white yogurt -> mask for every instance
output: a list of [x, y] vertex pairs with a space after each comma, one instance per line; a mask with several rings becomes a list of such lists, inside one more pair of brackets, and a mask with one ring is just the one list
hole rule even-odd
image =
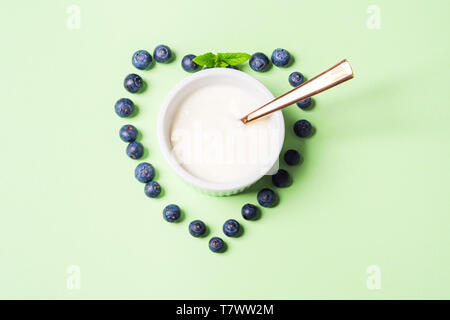
[[273, 153], [279, 151], [279, 129], [274, 117], [270, 115], [245, 125], [238, 119], [266, 102], [257, 95], [230, 84], [219, 83], [207, 85], [191, 93], [180, 102], [173, 120], [170, 131], [170, 137], [173, 154], [182, 167], [191, 174], [203, 180], [218, 183], [232, 182], [252, 176], [258, 173], [263, 174], [271, 167], [270, 158], [273, 162]]

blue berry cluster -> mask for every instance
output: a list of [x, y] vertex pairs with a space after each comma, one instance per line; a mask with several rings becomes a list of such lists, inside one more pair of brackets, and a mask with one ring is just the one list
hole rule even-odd
[[[138, 50], [132, 56], [132, 65], [139, 70], [146, 70], [152, 67], [155, 62], [165, 64], [173, 61], [176, 57], [167, 45], [158, 45], [153, 52], [153, 57], [147, 50]], [[249, 61], [250, 68], [258, 72], [264, 72], [270, 69], [272, 65], [279, 67], [289, 67], [292, 63], [293, 59], [287, 50], [279, 48], [273, 51], [270, 60], [264, 53], [258, 52], [252, 55]], [[134, 174], [138, 181], [145, 184], [144, 189], [145, 195], [151, 198], [159, 197], [162, 190], [160, 184], [154, 180], [156, 171], [152, 164], [145, 162], [141, 162], [136, 166]], [[133, 159], [140, 159], [144, 154], [144, 147], [140, 142], [136, 141], [138, 137], [138, 131], [132, 124], [125, 124], [120, 128], [119, 135], [121, 140], [127, 143], [126, 154]], [[263, 188], [257, 194], [256, 200], [262, 208], [273, 208], [278, 204], [279, 198], [276, 192], [269, 188]], [[125, 77], [124, 88], [130, 93], [142, 92], [145, 86], [144, 80], [139, 74], [130, 73]], [[132, 100], [128, 98], [120, 98], [115, 105], [115, 111], [119, 117], [126, 118], [133, 116], [136, 108]], [[243, 233], [243, 227], [236, 219], [227, 219], [221, 228], [226, 237], [240, 237]], [[182, 212], [179, 206], [175, 204], [169, 204], [163, 208], [163, 219], [170, 223], [181, 222]], [[272, 184], [278, 188], [287, 188], [292, 182], [292, 178], [286, 169], [279, 169], [272, 177]], [[301, 138], [306, 138], [312, 135], [314, 129], [309, 121], [303, 119], [296, 122], [293, 127], [295, 135]], [[257, 220], [262, 215], [259, 207], [251, 203], [247, 203], [241, 207], [241, 214], [243, 219], [249, 221]], [[208, 234], [208, 226], [202, 221], [197, 219], [190, 222], [188, 228], [189, 233], [194, 237], [201, 238]], [[203, 69], [193, 61], [196, 56], [192, 54], [186, 54], [181, 61], [181, 67], [187, 72], [195, 72]], [[222, 238], [213, 235], [207, 244], [210, 250], [217, 253], [224, 252], [227, 246]], [[300, 164], [302, 158], [296, 149], [289, 149], [284, 154], [284, 161], [289, 166], [295, 166]], [[291, 86], [296, 87], [302, 85], [306, 79], [301, 72], [292, 72], [289, 76], [288, 80]], [[311, 98], [307, 98], [301, 101], [297, 102], [297, 106], [303, 110], [311, 109], [312, 103]], [[239, 70], [238, 66], [226, 66], [229, 68]], [[207, 70], [209, 67], [202, 68]]]
[[161, 192], [161, 188], [158, 182], [154, 181], [153, 180], [155, 176], [155, 169], [151, 164], [146, 162], [141, 162], [135, 169], [135, 175], [136, 179], [140, 182], [145, 183], [144, 192], [148, 197], [153, 198], [157, 197]]
[[[169, 47], [164, 45], [159, 45], [154, 49], [153, 57], [147, 50], [138, 50], [132, 56], [132, 65], [139, 70], [148, 70], [154, 63], [154, 61], [161, 63], [167, 63], [171, 61], [173, 55]], [[148, 197], [153, 198], [158, 197], [161, 193], [162, 189], [158, 182], [153, 180], [155, 176], [155, 168], [149, 163], [143, 162], [138, 164], [135, 170], [135, 177], [140, 182], [145, 183], [144, 192]], [[125, 124], [120, 128], [119, 133], [120, 139], [128, 144], [126, 148], [126, 154], [132, 159], [141, 159], [144, 154], [144, 146], [137, 140], [138, 136], [138, 130], [132, 124]], [[123, 85], [126, 90], [130, 93], [137, 93], [142, 91], [145, 86], [145, 82], [139, 74], [131, 73], [125, 77]], [[119, 117], [126, 118], [133, 116], [136, 108], [132, 100], [128, 98], [120, 98], [115, 105], [115, 112]]]
[[272, 64], [278, 67], [286, 67], [291, 64], [292, 60], [290, 53], [284, 49], [278, 48], [273, 51], [270, 60], [264, 53], [258, 52], [253, 54], [250, 59], [249, 62], [250, 67], [255, 71], [260, 72], [264, 72], [269, 70]]
[[130, 124], [126, 124], [121, 127], [119, 131], [119, 136], [121, 140], [128, 143], [126, 150], [126, 154], [132, 159], [139, 159], [143, 156], [144, 152], [144, 148], [142, 144], [136, 140], [138, 136], [138, 131], [134, 126]]

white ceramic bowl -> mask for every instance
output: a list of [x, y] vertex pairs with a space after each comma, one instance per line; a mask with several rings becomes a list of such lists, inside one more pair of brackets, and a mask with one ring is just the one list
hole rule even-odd
[[268, 102], [274, 98], [273, 94], [260, 82], [251, 76], [243, 72], [227, 68], [211, 68], [190, 75], [178, 83], [169, 93], [161, 107], [158, 119], [157, 126], [158, 141], [162, 152], [166, 160], [172, 168], [184, 181], [205, 193], [216, 196], [220, 196], [231, 195], [243, 191], [261, 178], [266, 174], [273, 173], [274, 169], [278, 169], [278, 160], [284, 140], [285, 129], [284, 126], [284, 120], [281, 110], [272, 114], [279, 129], [277, 131], [278, 139], [274, 139], [279, 144], [272, 149], [277, 151], [270, 155], [270, 160], [267, 167], [263, 168], [258, 172], [253, 175], [240, 180], [228, 183], [215, 183], [201, 179], [193, 175], [180, 165], [172, 152], [172, 147], [170, 137], [171, 125], [175, 114], [181, 102], [187, 95], [200, 88], [213, 83], [222, 83], [231, 84], [250, 91], [254, 94], [261, 98], [262, 101]]

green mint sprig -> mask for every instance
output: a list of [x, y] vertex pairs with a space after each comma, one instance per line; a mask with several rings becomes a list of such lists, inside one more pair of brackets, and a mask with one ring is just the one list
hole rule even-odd
[[250, 59], [251, 55], [244, 53], [220, 53], [214, 54], [210, 52], [198, 56], [193, 59], [195, 63], [201, 66], [212, 67], [219, 67], [236, 66], [245, 62]]

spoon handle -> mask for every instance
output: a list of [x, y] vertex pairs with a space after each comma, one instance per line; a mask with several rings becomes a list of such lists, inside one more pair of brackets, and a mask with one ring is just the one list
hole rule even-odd
[[264, 116], [268, 114], [281, 109], [294, 103], [305, 99], [326, 90], [335, 86], [345, 81], [352, 79], [354, 75], [351, 67], [348, 61], [345, 59], [339, 63], [299, 86], [277, 98], [273, 100], [253, 111], [240, 120], [245, 124]]

